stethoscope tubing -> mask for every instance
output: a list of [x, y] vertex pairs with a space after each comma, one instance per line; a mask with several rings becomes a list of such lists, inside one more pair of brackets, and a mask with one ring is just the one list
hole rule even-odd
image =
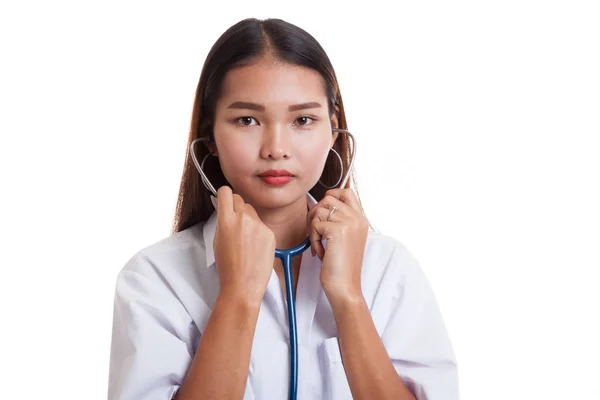
[[310, 241], [308, 237], [299, 245], [290, 249], [275, 249], [275, 256], [281, 260], [283, 266], [287, 301], [288, 321], [290, 344], [290, 376], [289, 399], [294, 400], [297, 398], [298, 378], [298, 346], [297, 323], [295, 309], [295, 291], [293, 286], [292, 273], [292, 258], [297, 255], [302, 254], [310, 245]]

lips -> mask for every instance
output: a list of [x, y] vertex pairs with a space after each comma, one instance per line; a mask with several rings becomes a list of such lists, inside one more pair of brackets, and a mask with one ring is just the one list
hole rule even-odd
[[283, 185], [291, 181], [294, 176], [292, 173], [286, 170], [267, 170], [258, 175], [262, 181], [270, 185], [275, 186]]
[[258, 176], [262, 178], [263, 177], [293, 177], [294, 175], [290, 172], [286, 170], [268, 170], [259, 174]]

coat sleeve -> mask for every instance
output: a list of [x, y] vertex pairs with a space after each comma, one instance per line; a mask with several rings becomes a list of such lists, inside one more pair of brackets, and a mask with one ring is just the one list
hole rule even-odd
[[389, 304], [390, 318], [382, 333], [382, 339], [394, 366], [408, 388], [418, 400], [458, 400], [458, 383], [457, 364], [444, 322], [431, 287], [418, 262], [402, 244], [398, 243], [390, 260], [386, 274], [391, 279], [387, 279], [388, 284], [386, 291], [390, 296], [391, 300]]
[[182, 384], [194, 354], [194, 349], [190, 342], [193, 325], [191, 318], [169, 287], [167, 283], [161, 280], [158, 274], [154, 274], [148, 260], [138, 256], [131, 259], [118, 276], [115, 294], [109, 376], [108, 400], [170, 400]]

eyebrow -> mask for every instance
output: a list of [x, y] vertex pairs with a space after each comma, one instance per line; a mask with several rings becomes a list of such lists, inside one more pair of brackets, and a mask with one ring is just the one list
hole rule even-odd
[[[231, 109], [247, 109], [264, 112], [265, 111], [265, 107], [259, 104], [248, 102], [237, 101], [233, 103], [226, 108]], [[319, 108], [323, 106], [317, 102], [308, 102], [306, 103], [297, 104], [289, 106], [288, 110], [291, 112], [306, 109], [315, 108]]]

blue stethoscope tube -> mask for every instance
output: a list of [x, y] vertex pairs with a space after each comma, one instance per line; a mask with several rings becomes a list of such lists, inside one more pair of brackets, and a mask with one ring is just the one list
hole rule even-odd
[[292, 278], [292, 258], [303, 253], [310, 245], [310, 241], [308, 237], [298, 246], [288, 249], [275, 249], [275, 256], [281, 260], [284, 272], [287, 304], [290, 344], [290, 376], [289, 399], [294, 400], [297, 398], [298, 378], [298, 344], [297, 327], [295, 309], [295, 293]]

